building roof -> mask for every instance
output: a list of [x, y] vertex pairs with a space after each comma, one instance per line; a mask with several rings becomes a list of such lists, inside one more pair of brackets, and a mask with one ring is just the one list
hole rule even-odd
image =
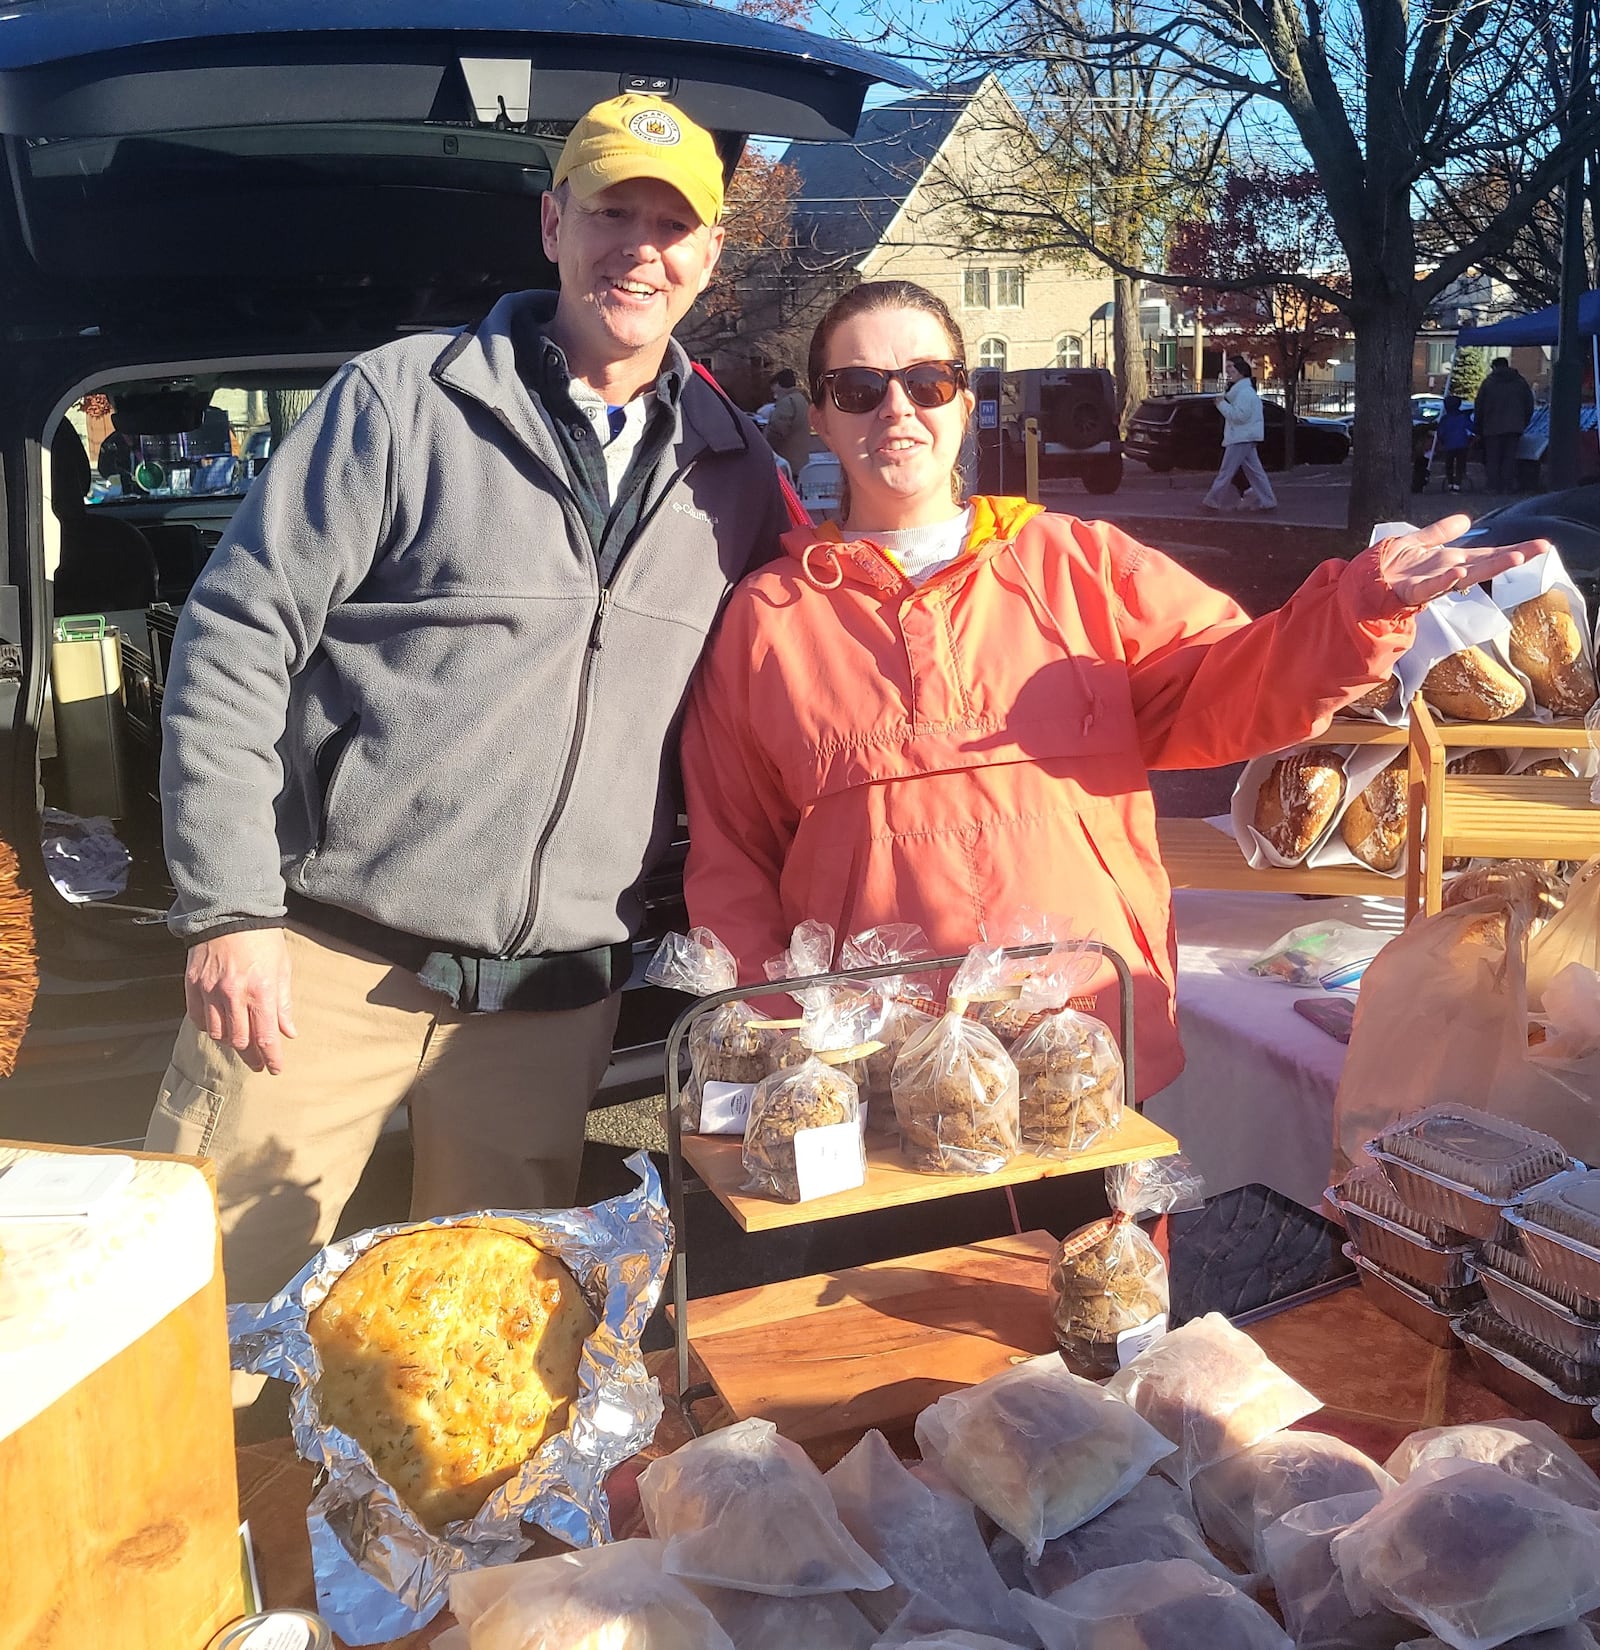
[[863, 112], [854, 142], [791, 143], [782, 158], [801, 175], [794, 204], [794, 222], [800, 245], [832, 257], [860, 258], [877, 245], [983, 83], [982, 76]]

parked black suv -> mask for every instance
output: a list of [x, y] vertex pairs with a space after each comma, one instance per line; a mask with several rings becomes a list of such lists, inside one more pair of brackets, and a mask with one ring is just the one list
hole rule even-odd
[[[1221, 462], [1223, 420], [1211, 394], [1148, 397], [1141, 403], [1130, 423], [1126, 440], [1126, 453], [1160, 474], [1176, 469], [1215, 470]], [[1349, 455], [1350, 435], [1336, 422], [1299, 417], [1296, 421], [1295, 463], [1339, 465]], [[1273, 401], [1263, 401], [1264, 437], [1259, 449], [1263, 464], [1270, 470], [1284, 469], [1285, 408]]]
[[[164, 658], [176, 612], [249, 483], [249, 471], [316, 388], [349, 356], [406, 332], [470, 324], [504, 291], [555, 284], [540, 238], [539, 206], [565, 131], [594, 102], [633, 89], [671, 98], [715, 133], [730, 172], [749, 135], [848, 141], [874, 81], [917, 87], [917, 77], [856, 48], [690, 0], [571, 0], [557, 8], [506, 0], [373, 0], [334, 9], [305, 0], [42, 1], [13, 7], [0, 38], [0, 129], [9, 168], [0, 193], [0, 474], [7, 509], [7, 569], [0, 597], [0, 738], [4, 739], [1, 833], [17, 847], [34, 894], [44, 984], [17, 1075], [0, 1087], [0, 1135], [108, 1142], [141, 1134], [181, 1009], [182, 947], [167, 934], [155, 767]], [[41, 855], [41, 808], [108, 794], [134, 867], [123, 897], [73, 905], [56, 893]], [[71, 611], [103, 613], [120, 626], [126, 704], [51, 691], [55, 575], [72, 586]], [[610, 1085], [619, 1099], [659, 1082], [659, 1039], [672, 1001], [630, 992]], [[649, 891], [658, 927], [682, 922], [677, 870], [668, 866]], [[96, 1073], [119, 1078], [114, 1103], [96, 1102]], [[217, 429], [227, 414], [223, 451], [208, 451], [198, 432]]]
[[1026, 423], [1036, 419], [1040, 435], [1039, 472], [1042, 478], [1078, 476], [1091, 494], [1113, 494], [1121, 484], [1123, 467], [1114, 378], [1103, 368], [1037, 368], [1001, 373], [990, 368], [976, 372], [973, 381], [977, 412], [980, 490], [1019, 496], [1024, 492]]

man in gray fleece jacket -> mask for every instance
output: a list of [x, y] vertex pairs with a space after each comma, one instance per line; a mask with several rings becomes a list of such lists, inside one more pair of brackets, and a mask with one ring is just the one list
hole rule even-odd
[[188, 942], [187, 1015], [148, 1130], [151, 1149], [206, 1153], [217, 1159], [230, 1297], [266, 1298], [329, 1238], [389, 1113], [408, 1102], [415, 1145], [414, 1216], [571, 1202], [588, 1106], [606, 1065], [640, 908], [637, 891], [675, 827], [671, 756], [688, 681], [729, 591], [747, 569], [772, 555], [787, 518], [771, 455], [748, 419], [693, 370], [670, 333], [709, 281], [721, 249], [722, 163], [710, 136], [660, 100], [626, 95], [594, 108], [571, 134], [543, 205], [545, 247], [560, 271], [561, 293], [506, 296], [473, 331], [405, 338], [349, 362], [282, 443], [193, 590], [179, 625], [164, 701], [162, 786], [175, 932]]

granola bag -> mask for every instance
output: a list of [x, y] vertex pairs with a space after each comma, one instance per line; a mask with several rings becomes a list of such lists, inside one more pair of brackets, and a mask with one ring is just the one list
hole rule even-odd
[[892, 1070], [891, 1089], [904, 1159], [914, 1168], [933, 1173], [982, 1174], [998, 1171], [1017, 1153], [1019, 1137], [1018, 1079], [1015, 1065], [994, 1033], [963, 1016], [967, 1001], [991, 987], [1005, 960], [996, 950], [973, 949], [952, 983], [947, 1011], [903, 1045]]
[[1061, 1242], [1047, 1275], [1056, 1340], [1078, 1372], [1097, 1376], [1114, 1374], [1166, 1330], [1170, 1302], [1167, 1267], [1151, 1239], [1135, 1224], [1139, 1218], [1201, 1206], [1204, 1184], [1187, 1159], [1179, 1156], [1113, 1166], [1104, 1173], [1111, 1214], [1079, 1228]]
[[[681, 1125], [692, 1132], [701, 1132], [706, 1083], [729, 1084], [745, 1092], [733, 1095], [719, 1093], [718, 1115], [726, 1124], [715, 1132], [734, 1132], [747, 1111], [754, 1084], [767, 1074], [772, 1036], [759, 1023], [760, 1012], [745, 1002], [732, 1001], [696, 1018], [689, 1027], [690, 1075], [681, 1092]], [[667, 934], [644, 973], [648, 982], [702, 997], [733, 988], [738, 983], [736, 961], [726, 947], [706, 928], [694, 928], [688, 935]]]
[[751, 1419], [697, 1438], [649, 1464], [637, 1480], [641, 1504], [652, 1537], [664, 1543], [663, 1570], [684, 1579], [781, 1597], [878, 1590], [890, 1585], [891, 1577], [864, 1552], [841, 1524], [821, 1474], [799, 1446], [779, 1435], [771, 1422]]
[[[866, 1165], [857, 1085], [846, 1072], [814, 1055], [798, 1066], [784, 1069], [763, 1080], [754, 1091], [742, 1152], [747, 1188], [786, 1202], [801, 1202], [808, 1196], [801, 1158], [818, 1143], [834, 1155], [841, 1149], [855, 1163], [848, 1173], [830, 1178], [829, 1191], [864, 1184]], [[824, 1142], [815, 1141], [816, 1134], [834, 1129]]]

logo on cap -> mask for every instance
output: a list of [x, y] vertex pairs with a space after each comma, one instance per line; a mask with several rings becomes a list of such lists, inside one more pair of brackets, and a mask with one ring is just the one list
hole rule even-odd
[[628, 128], [636, 138], [648, 143], [665, 146], [676, 146], [681, 140], [681, 131], [676, 121], [664, 111], [659, 109], [650, 109], [636, 114], [628, 121]]

